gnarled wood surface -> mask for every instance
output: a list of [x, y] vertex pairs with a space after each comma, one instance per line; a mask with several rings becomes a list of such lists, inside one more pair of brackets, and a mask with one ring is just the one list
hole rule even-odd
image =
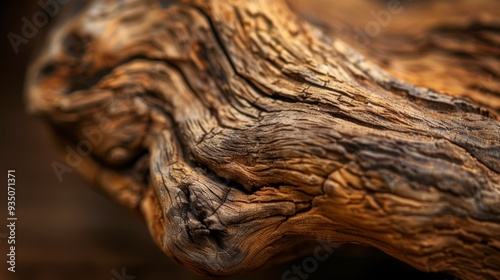
[[[118, 201], [143, 215], [158, 245], [172, 258], [203, 275], [222, 276], [255, 269], [268, 262], [283, 259], [278, 254], [293, 246], [315, 238], [336, 242], [349, 242], [374, 246], [422, 270], [447, 272], [465, 279], [500, 279], [500, 123], [497, 119], [498, 99], [489, 102], [480, 91], [470, 95], [475, 101], [459, 98], [470, 90], [459, 84], [460, 91], [453, 93], [414, 86], [418, 78], [411, 78], [409, 83], [388, 74], [358, 53], [348, 39], [328, 35], [295, 15], [283, 1], [187, 0], [180, 3], [149, 1], [100, 1], [92, 1], [87, 9], [58, 31], [31, 70], [27, 97], [30, 110], [44, 117], [58, 133], [62, 142], [82, 147], [87, 142], [92, 152], [77, 167], [82, 174]], [[489, 71], [498, 79], [498, 41], [488, 43], [492, 54]], [[400, 78], [419, 77], [430, 87], [434, 78], [416, 73], [402, 73]], [[486, 30], [499, 37], [495, 26]]]

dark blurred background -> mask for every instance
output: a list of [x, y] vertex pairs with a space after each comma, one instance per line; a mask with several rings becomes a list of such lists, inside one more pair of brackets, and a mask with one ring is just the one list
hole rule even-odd
[[[55, 160], [62, 161], [60, 153], [42, 122], [26, 113], [23, 97], [23, 84], [27, 65], [41, 45], [55, 21], [39, 29], [37, 34], [25, 44], [21, 43], [17, 54], [6, 35], [10, 32], [21, 34], [23, 16], [31, 20], [34, 13], [41, 10], [37, 0], [2, 1], [0, 52], [2, 65], [0, 79], [0, 149], [1, 153], [0, 171], [6, 179], [7, 169], [16, 169], [16, 214], [18, 218], [16, 230], [16, 273], [7, 272], [6, 256], [7, 252], [6, 235], [6, 204], [7, 182], [2, 183], [0, 210], [0, 250], [1, 256], [0, 279], [28, 279], [32, 280], [87, 279], [129, 279], [201, 279], [188, 270], [174, 263], [157, 248], [150, 237], [145, 224], [136, 216], [93, 190], [76, 173], [65, 173], [63, 183], [59, 182], [50, 164]], [[449, 276], [437, 274], [425, 274], [374, 249], [359, 246], [349, 245], [338, 248], [328, 260], [320, 263], [318, 270], [310, 275], [308, 279], [363, 279], [367, 278], [404, 279], [455, 279]], [[282, 279], [282, 274], [294, 264], [301, 264], [301, 259], [268, 270], [233, 279]], [[129, 278], [120, 277], [124, 269]]]

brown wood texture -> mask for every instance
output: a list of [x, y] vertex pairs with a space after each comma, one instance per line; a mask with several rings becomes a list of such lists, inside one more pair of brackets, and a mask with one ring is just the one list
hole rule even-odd
[[[286, 259], [297, 245], [318, 238], [329, 242], [362, 244], [376, 247], [421, 270], [446, 272], [467, 279], [500, 279], [500, 124], [498, 120], [499, 20], [488, 18], [476, 26], [468, 19], [448, 27], [446, 20], [433, 22], [412, 31], [422, 35], [411, 40], [401, 36], [407, 31], [389, 28], [367, 48], [358, 47], [347, 29], [336, 29], [335, 20], [326, 31], [299, 18], [284, 1], [188, 0], [177, 3], [150, 1], [100, 1], [93, 1], [88, 8], [57, 31], [30, 70], [27, 95], [28, 110], [45, 118], [63, 142], [88, 155], [75, 168], [108, 195], [144, 217], [157, 244], [173, 259], [206, 276], [224, 276], [248, 271]], [[493, 84], [478, 84], [474, 72], [492, 75]], [[386, 42], [387, 38], [400, 38], [401, 43]], [[445, 32], [448, 36], [436, 36], [434, 32]]]

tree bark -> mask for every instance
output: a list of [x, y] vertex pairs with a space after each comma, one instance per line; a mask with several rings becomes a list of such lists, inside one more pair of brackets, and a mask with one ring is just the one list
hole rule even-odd
[[[500, 279], [500, 123], [498, 119], [498, 98], [489, 103], [480, 90], [467, 97], [466, 81], [455, 94], [416, 86], [416, 78], [406, 82], [384, 71], [356, 51], [355, 46], [306, 22], [291, 11], [284, 1], [186, 0], [176, 4], [165, 1], [102, 1], [93, 2], [80, 14], [57, 31], [30, 70], [27, 95], [29, 109], [47, 120], [63, 145], [70, 145], [82, 157], [81, 162], [72, 163], [67, 152], [65, 165], [71, 165], [107, 194], [144, 217], [156, 242], [168, 256], [204, 276], [223, 276], [253, 270], [267, 263], [284, 260], [284, 253], [301, 243], [317, 238], [337, 243], [355, 243], [373, 246], [421, 270], [446, 272], [467, 279]], [[479, 63], [495, 65], [488, 70], [498, 79], [498, 42], [488, 41], [492, 54], [489, 60]], [[429, 76], [420, 76], [429, 86], [442, 84]], [[386, 51], [386, 59], [398, 62], [398, 55]], [[419, 73], [404, 73], [399, 78], [418, 77]], [[498, 36], [498, 27], [490, 27], [490, 31]], [[464, 76], [458, 78], [471, 82], [473, 78]]]

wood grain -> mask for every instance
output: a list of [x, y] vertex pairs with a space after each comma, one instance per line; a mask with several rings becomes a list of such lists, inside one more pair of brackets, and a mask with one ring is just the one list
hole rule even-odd
[[[312, 25], [297, 16], [283, 1], [189, 0], [167, 5], [154, 1], [102, 1], [92, 1], [87, 9], [54, 33], [45, 50], [34, 63], [29, 74], [27, 97], [29, 110], [45, 118], [57, 133], [61, 142], [77, 146], [92, 139], [91, 152], [77, 168], [90, 181], [121, 203], [143, 215], [155, 241], [173, 259], [206, 276], [224, 276], [252, 270], [280, 261], [279, 253], [316, 238], [333, 242], [363, 244], [373, 246], [422, 270], [447, 272], [465, 279], [498, 279], [500, 275], [500, 128], [497, 100], [491, 103], [475, 90], [471, 100], [413, 84], [417, 79], [405, 79], [411, 76], [426, 78], [425, 87], [433, 85], [432, 73], [391, 75], [356, 51], [355, 46]], [[398, 62], [399, 54], [387, 50], [387, 59]], [[498, 43], [491, 43], [493, 55], [498, 51]], [[498, 67], [491, 69], [498, 78]], [[458, 96], [467, 96], [465, 88]]]

